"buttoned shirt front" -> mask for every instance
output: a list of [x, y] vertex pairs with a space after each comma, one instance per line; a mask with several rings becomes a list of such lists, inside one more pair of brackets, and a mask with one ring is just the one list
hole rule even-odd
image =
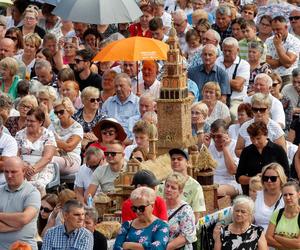
[[[161, 82], [159, 80], [155, 79], [155, 80], [151, 86], [147, 88], [145, 85], [145, 83], [143, 82], [139, 84], [139, 91], [141, 94], [148, 93], [152, 96], [155, 100], [159, 98], [160, 94]], [[133, 88], [133, 90], [136, 94], [136, 88]]]

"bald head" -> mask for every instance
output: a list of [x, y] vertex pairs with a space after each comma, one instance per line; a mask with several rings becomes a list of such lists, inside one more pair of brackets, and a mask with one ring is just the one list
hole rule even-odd
[[8, 38], [4, 38], [0, 40], [0, 60], [4, 59], [6, 57], [12, 57], [14, 56], [16, 51], [16, 47], [14, 41], [12, 39]]
[[4, 173], [6, 181], [8, 186], [11, 190], [15, 190], [19, 188], [22, 184], [24, 180], [25, 173], [24, 162], [18, 157], [10, 157], [6, 159], [5, 159], [3, 163]]

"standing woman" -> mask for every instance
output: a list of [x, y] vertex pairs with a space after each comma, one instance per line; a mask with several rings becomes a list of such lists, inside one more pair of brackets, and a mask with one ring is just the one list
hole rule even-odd
[[59, 165], [61, 174], [65, 175], [70, 174], [76, 173], [80, 167], [81, 161], [80, 153], [81, 149], [81, 141], [83, 138], [83, 130], [81, 125], [71, 117], [75, 113], [75, 109], [72, 103], [68, 97], [65, 97], [56, 101], [53, 106], [54, 108], [54, 113], [58, 116], [59, 121], [52, 124], [50, 128], [54, 133], [57, 145], [59, 156], [54, 156], [52, 161]]
[[299, 249], [300, 243], [300, 209], [299, 205], [300, 197], [300, 189], [298, 181], [289, 181], [283, 185], [282, 190], [283, 199], [285, 204], [283, 208], [274, 212], [271, 218], [269, 226], [267, 230], [266, 235], [267, 241], [269, 246], [279, 249]]
[[195, 219], [193, 211], [191, 206], [181, 199], [183, 190], [186, 180], [184, 176], [178, 173], [174, 173], [166, 179], [164, 191], [164, 195], [166, 202], [167, 206], [168, 218], [168, 222], [170, 229], [170, 239], [166, 250], [178, 249], [191, 250], [194, 249], [192, 243], [196, 241], [196, 230]]

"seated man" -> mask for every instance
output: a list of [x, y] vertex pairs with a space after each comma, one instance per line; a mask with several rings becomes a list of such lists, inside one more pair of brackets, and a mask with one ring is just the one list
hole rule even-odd
[[49, 229], [46, 234], [43, 241], [42, 250], [65, 249], [88, 250], [93, 250], [93, 236], [91, 232], [84, 227], [84, 222], [85, 216], [84, 205], [80, 202], [76, 200], [71, 199], [66, 202], [63, 207], [63, 212], [64, 224]]
[[101, 192], [106, 193], [113, 192], [115, 188], [114, 183], [115, 179], [119, 176], [120, 172], [125, 169], [126, 165], [124, 158], [123, 146], [117, 140], [111, 144], [108, 145], [106, 151], [104, 152], [108, 164], [100, 167], [95, 170], [92, 176], [92, 180], [86, 192], [85, 199], [86, 203], [89, 195], [94, 196], [99, 186], [101, 188]]
[[37, 219], [39, 210], [41, 206], [41, 199], [39, 191], [31, 184], [25, 180], [25, 167], [23, 161], [17, 157], [12, 157], [7, 159], [3, 162], [4, 172], [6, 181], [5, 185], [0, 186], [0, 195], [1, 199], [0, 208], [0, 249], [9, 249], [10, 245], [17, 240], [21, 240], [30, 244], [33, 250], [37, 250], [37, 244], [35, 240], [35, 236], [37, 231]]
[[76, 194], [76, 199], [80, 201], [80, 202], [84, 202], [84, 196], [87, 189], [92, 179], [92, 175], [96, 168], [104, 164], [105, 163], [104, 152], [99, 148], [98, 148], [92, 144], [88, 147], [88, 148], [85, 153], [85, 164], [81, 165], [80, 169], [76, 175], [76, 177], [74, 185], [74, 190]]
[[[147, 170], [139, 170], [134, 176], [132, 181], [132, 185], [136, 188], [143, 186], [149, 187], [155, 189], [155, 188], [159, 183], [155, 176], [151, 171]], [[164, 200], [160, 196], [156, 196], [156, 199], [154, 204], [153, 215], [154, 215], [162, 220], [166, 221], [168, 220], [166, 204]], [[131, 209], [132, 203], [130, 199], [128, 199], [123, 202], [122, 207], [122, 220], [123, 222], [135, 219], [137, 216]]]
[[[177, 172], [185, 176], [187, 180], [184, 187], [183, 191], [183, 195], [182, 199], [188, 203], [193, 209], [195, 215], [195, 219], [196, 223], [199, 220], [201, 213], [206, 211], [205, 202], [202, 188], [200, 184], [193, 178], [187, 174], [187, 169], [188, 165], [189, 157], [188, 153], [184, 150], [176, 148], [169, 150], [169, 154], [171, 158], [171, 167], [174, 172]], [[164, 192], [164, 184], [159, 186], [158, 195], [162, 196]]]

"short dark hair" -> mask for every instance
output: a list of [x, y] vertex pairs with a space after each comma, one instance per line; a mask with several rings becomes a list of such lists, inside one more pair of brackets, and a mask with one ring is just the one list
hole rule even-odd
[[284, 16], [277, 16], [273, 18], [272, 21], [272, 22], [276, 22], [285, 23], [286, 25], [287, 21]]
[[53, 56], [49, 48], [39, 48], [36, 53], [37, 54], [41, 52], [45, 57], [47, 61], [49, 61], [52, 65], [53, 63]]
[[266, 19], [270, 24], [272, 21], [272, 17], [269, 15], [265, 15], [261, 16], [259, 23], [261, 23], [263, 19]]
[[225, 120], [221, 119], [219, 119], [215, 120], [211, 125], [211, 128], [209, 129], [213, 132], [217, 132], [216, 131], [221, 128], [225, 130], [226, 132], [228, 128], [228, 125]]
[[250, 103], [241, 103], [238, 107], [237, 112], [241, 112], [245, 111], [248, 117], [253, 118], [254, 114], [253, 115], [252, 107]]
[[240, 18], [235, 18], [231, 23], [231, 25], [235, 24], [239, 24], [241, 26], [247, 21], [242, 17], [238, 17]]
[[92, 28], [88, 28], [88, 29], [84, 31], [83, 36], [84, 41], [86, 37], [86, 36], [91, 35], [93, 35], [97, 38], [95, 39], [99, 39], [101, 41], [103, 40], [103, 36], [96, 30], [98, 29]]
[[73, 70], [70, 68], [65, 68], [61, 69], [58, 73], [57, 78], [61, 81], [63, 82], [68, 80], [75, 81], [76, 81], [75, 75]]
[[15, 0], [13, 6], [20, 12], [21, 16], [30, 3], [30, 1], [26, 0]]
[[191, 38], [193, 36], [199, 37], [198, 38], [200, 42], [200, 37], [198, 32], [194, 29], [191, 29], [187, 31], [185, 37], [186, 42], [188, 42]]
[[94, 54], [91, 50], [87, 49], [82, 49], [77, 51], [76, 50], [76, 55], [82, 57], [83, 60], [85, 61], [89, 61], [89, 62], [93, 59], [94, 55]]
[[248, 27], [256, 29], [256, 25], [254, 21], [252, 20], [244, 20], [246, 21], [241, 24], [241, 29], [246, 29]]
[[15, 34], [17, 38], [17, 42], [15, 47], [16, 47], [17, 50], [25, 48], [24, 47], [24, 41], [22, 32], [19, 28], [15, 27], [10, 27], [12, 28], [7, 29], [5, 35], [5, 37], [8, 37], [10, 35]]
[[45, 114], [43, 110], [41, 108], [37, 107], [38, 108], [34, 108], [28, 111], [26, 116], [30, 116], [32, 115], [40, 122], [44, 123], [45, 119]]
[[25, 96], [29, 94], [29, 87], [30, 85], [28, 80], [21, 80], [18, 82], [17, 89], [17, 93], [19, 97]]
[[151, 31], [155, 31], [159, 29], [162, 29], [163, 27], [163, 22], [161, 18], [159, 17], [155, 17], [149, 21], [149, 30]]
[[257, 14], [257, 6], [254, 4], [249, 4], [251, 3], [247, 4], [246, 4], [242, 6], [242, 8], [241, 12], [245, 11], [246, 10], [252, 10], [254, 13], [254, 18]]
[[63, 212], [69, 213], [72, 208], [80, 208], [84, 209], [84, 205], [79, 201], [74, 199], [69, 199], [71, 200], [66, 201], [63, 206]]
[[266, 136], [268, 135], [268, 131], [267, 126], [264, 122], [260, 121], [257, 121], [249, 125], [249, 128], [248, 126], [247, 131], [250, 137], [254, 137], [262, 135]]

